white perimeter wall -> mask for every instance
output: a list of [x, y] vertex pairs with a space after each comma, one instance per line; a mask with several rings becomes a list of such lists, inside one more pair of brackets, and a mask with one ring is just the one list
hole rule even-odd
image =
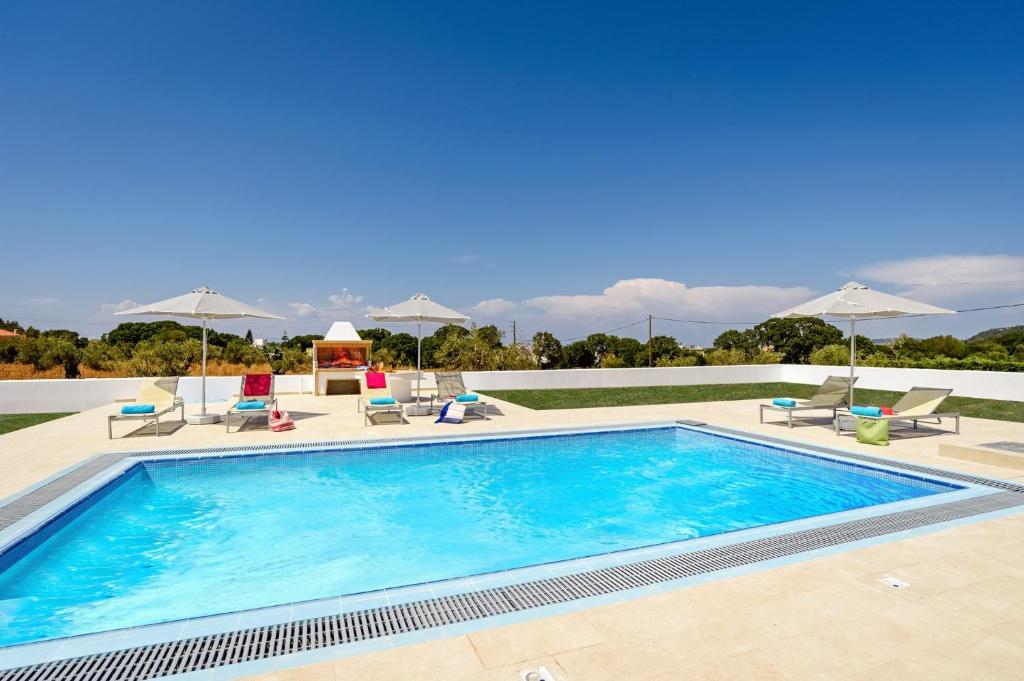
[[[801, 365], [749, 365], [735, 366], [482, 372], [463, 372], [468, 388], [475, 390], [622, 387], [772, 382], [820, 384], [828, 374], [848, 375], [850, 368]], [[0, 381], [0, 413], [21, 413], [79, 411], [136, 397], [140, 378], [117, 379], [37, 380]], [[857, 369], [858, 387], [895, 390], [906, 390], [914, 386], [953, 388], [953, 395], [1006, 400], [1024, 400], [1024, 373], [863, 367]], [[225, 402], [239, 391], [240, 377], [209, 377], [207, 381], [208, 402]], [[277, 393], [312, 393], [312, 375], [289, 375], [276, 377]], [[200, 378], [182, 377], [178, 393], [189, 403], [199, 403], [201, 392]], [[434, 388], [432, 374], [424, 373], [423, 389]], [[407, 376], [415, 377], [415, 372], [401, 372]]]

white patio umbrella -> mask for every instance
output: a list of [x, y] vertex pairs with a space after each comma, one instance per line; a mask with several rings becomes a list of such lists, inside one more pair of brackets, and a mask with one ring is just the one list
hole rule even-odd
[[415, 322], [417, 326], [417, 389], [416, 398], [418, 406], [420, 393], [421, 367], [422, 323], [461, 324], [469, 321], [469, 317], [450, 309], [430, 300], [428, 296], [422, 293], [418, 293], [410, 299], [389, 307], [384, 308], [366, 316], [376, 321], [387, 322]]
[[223, 295], [206, 287], [201, 287], [187, 294], [150, 304], [114, 313], [120, 315], [171, 316], [199, 319], [202, 321], [202, 405], [200, 414], [188, 416], [188, 423], [199, 424], [217, 423], [221, 418], [221, 414], [208, 414], [206, 407], [207, 331], [208, 321], [218, 319], [256, 318], [263, 319], [284, 319], [284, 318], [258, 309]]
[[888, 318], [912, 315], [955, 314], [955, 311], [876, 291], [856, 282], [849, 282], [837, 291], [773, 315], [774, 318], [818, 317], [835, 320], [844, 319], [850, 321], [850, 405], [853, 405], [853, 381], [856, 363], [856, 320], [861, 319]]

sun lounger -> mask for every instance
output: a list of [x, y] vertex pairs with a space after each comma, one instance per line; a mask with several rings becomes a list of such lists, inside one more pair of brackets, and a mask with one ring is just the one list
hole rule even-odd
[[247, 374], [242, 377], [239, 395], [239, 401], [226, 412], [224, 419], [226, 431], [230, 432], [231, 416], [242, 416], [238, 429], [242, 427], [252, 415], [263, 415], [267, 417], [268, 429], [270, 422], [270, 412], [277, 409], [277, 400], [274, 394], [275, 378], [273, 374]]
[[122, 404], [120, 412], [108, 416], [108, 439], [112, 439], [112, 425], [114, 421], [133, 420], [154, 421], [156, 428], [156, 437], [160, 436], [160, 417], [181, 408], [181, 421], [184, 422], [184, 400], [176, 395], [179, 377], [162, 377], [160, 378], [143, 378], [138, 397], [129, 404]]
[[[957, 412], [938, 412], [938, 407], [953, 390], [938, 388], [914, 387], [892, 406], [892, 415], [883, 414], [875, 416], [857, 414], [856, 418], [866, 418], [879, 421], [883, 420], [891, 422], [911, 422], [916, 430], [920, 421], [940, 423], [943, 418], [951, 418], [955, 420], [955, 434], [960, 434], [960, 420], [961, 414]], [[848, 409], [844, 409], [842, 415], [837, 414], [834, 420], [834, 427], [836, 435], [840, 435], [841, 429], [840, 416], [853, 416]]]
[[357, 411], [364, 412], [364, 426], [369, 425], [371, 413], [397, 413], [401, 422], [405, 422], [403, 406], [395, 400], [391, 392], [390, 385], [386, 374], [378, 372], [362, 372], [359, 379], [360, 394], [357, 404]]
[[434, 374], [437, 385], [437, 394], [431, 397], [431, 412], [434, 412], [434, 402], [437, 401], [439, 410], [446, 402], [456, 401], [463, 405], [467, 412], [481, 413], [477, 410], [482, 410], [482, 416], [486, 421], [488, 405], [475, 394], [466, 389], [461, 372], [435, 372]]
[[[793, 413], [814, 410], [831, 410], [835, 420], [839, 408], [847, 405], [851, 382], [850, 377], [838, 376], [829, 376], [810, 399], [804, 400], [789, 400], [792, 406], [781, 404], [760, 404], [760, 423], [764, 423], [764, 415], [766, 410], [781, 411], [787, 414], [789, 428], [793, 427]], [[854, 384], [858, 378], [854, 377]]]

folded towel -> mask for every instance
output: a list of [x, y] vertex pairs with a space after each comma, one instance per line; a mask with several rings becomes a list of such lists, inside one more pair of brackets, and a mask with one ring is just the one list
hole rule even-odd
[[866, 406], [853, 406], [850, 410], [851, 413], [858, 416], [875, 417], [882, 416], [882, 409], [878, 407]]
[[881, 410], [883, 415], [894, 415], [894, 411], [891, 407], [884, 406], [880, 407]]
[[236, 409], [241, 410], [261, 410], [266, 408], [266, 405], [264, 401], [256, 400], [246, 401], [238, 402], [235, 406]]
[[775, 398], [772, 402], [773, 405], [783, 407], [796, 407], [796, 400], [787, 398]]
[[365, 379], [366, 377], [366, 384], [368, 389], [381, 389], [386, 388], [386, 378], [384, 373], [378, 372], [366, 372]]
[[121, 410], [121, 414], [129, 415], [140, 414], [150, 414], [155, 412], [155, 405], [151, 404], [131, 404], [122, 406]]
[[376, 398], [370, 398], [369, 403], [376, 406], [381, 405], [392, 405], [396, 403], [396, 400], [392, 397], [378, 397]]
[[479, 397], [474, 394], [463, 394], [455, 397], [456, 402], [474, 402], [478, 401]]

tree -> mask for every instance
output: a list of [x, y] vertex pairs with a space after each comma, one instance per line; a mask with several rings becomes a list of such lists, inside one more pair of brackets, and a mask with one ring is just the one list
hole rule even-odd
[[594, 365], [599, 364], [604, 355], [612, 351], [612, 346], [616, 337], [601, 333], [590, 334], [586, 339], [585, 342], [590, 352], [594, 358]]
[[550, 369], [557, 368], [561, 365], [563, 349], [561, 342], [550, 332], [542, 331], [534, 334], [532, 341], [532, 351], [536, 359], [538, 366], [542, 369]]
[[707, 365], [713, 366], [720, 365], [741, 365], [747, 363], [747, 354], [739, 348], [735, 348], [730, 350], [720, 349], [715, 349], [705, 353], [705, 358]]
[[359, 330], [359, 335], [362, 340], [369, 340], [374, 343], [373, 348], [377, 348], [387, 338], [392, 335], [391, 331], [383, 328], [371, 328], [367, 329]]
[[82, 351], [82, 356], [81, 360], [83, 364], [91, 369], [98, 370], [112, 370], [117, 361], [126, 359], [125, 355], [118, 346], [114, 346], [102, 340], [91, 340]]
[[795, 319], [769, 319], [753, 327], [751, 334], [758, 348], [770, 347], [776, 351], [783, 353], [783, 362], [806, 364], [812, 351], [825, 345], [842, 343], [843, 335], [839, 329], [817, 318], [799, 318]]
[[[381, 348], [391, 349], [400, 364], [407, 366], [415, 366], [417, 354], [417, 338], [405, 332], [392, 334], [384, 338], [381, 343]], [[432, 363], [427, 363], [427, 366], [436, 366]]]
[[616, 356], [624, 366], [630, 367], [647, 365], [647, 354], [646, 345], [634, 338], [630, 337], [613, 337], [614, 339], [611, 345], [610, 352]]
[[502, 348], [502, 338], [504, 334], [494, 325], [487, 325], [475, 329], [474, 332], [478, 335], [480, 339], [493, 349]]
[[727, 350], [740, 349], [746, 352], [753, 352], [756, 348], [756, 343], [750, 331], [742, 331], [731, 329], [722, 333], [713, 341], [713, 348]]
[[580, 340], [568, 344], [563, 347], [563, 355], [562, 366], [566, 368], [591, 368], [595, 366], [597, 361], [591, 349], [586, 341]]
[[254, 338], [251, 329], [247, 329], [246, 333], [244, 337], [245, 342], [251, 345], [254, 343]]
[[6, 320], [0, 319], [0, 329], [15, 332], [20, 334], [24, 332], [24, 328], [17, 321], [11, 320]]
[[289, 373], [308, 373], [310, 369], [311, 361], [308, 355], [300, 349], [289, 346], [280, 346], [279, 352], [273, 354], [270, 361], [272, 372], [279, 375]]
[[[652, 355], [655, 362], [663, 358], [671, 359], [681, 356], [683, 351], [674, 337], [662, 335], [652, 337], [651, 341]], [[643, 365], [646, 366], [646, 353], [643, 358]]]
[[[267, 361], [267, 355], [263, 350], [245, 342], [244, 340], [236, 338], [229, 342], [223, 350], [221, 357], [225, 362], [243, 364], [248, 367], [257, 364], [261, 364]], [[300, 348], [300, 352], [305, 353]]]

